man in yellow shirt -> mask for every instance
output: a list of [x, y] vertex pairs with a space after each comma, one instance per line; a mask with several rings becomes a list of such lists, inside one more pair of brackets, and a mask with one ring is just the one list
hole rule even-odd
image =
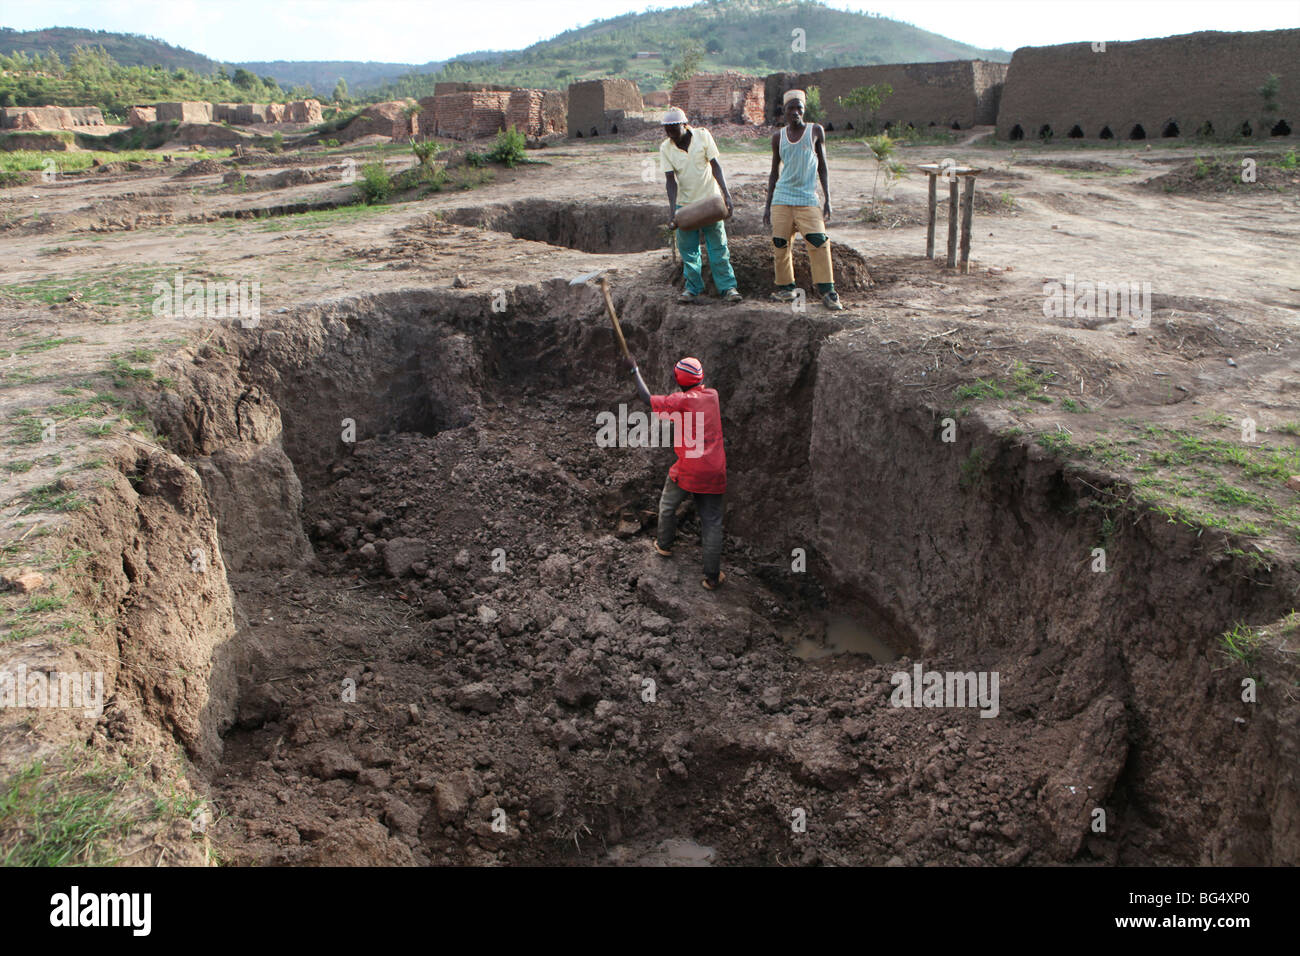
[[[728, 218], [732, 214], [733, 205], [719, 161], [720, 154], [713, 138], [706, 129], [689, 127], [684, 111], [672, 107], [661, 120], [667, 137], [660, 146], [661, 168], [665, 174], [672, 228], [676, 229], [675, 214], [680, 207], [720, 194], [726, 205]], [[694, 230], [677, 229], [677, 243], [683, 262], [685, 289], [679, 298], [679, 302], [690, 303], [698, 301], [704, 289], [699, 245], [702, 233], [707, 248], [711, 272], [717, 290], [724, 301], [733, 303], [743, 301], [730, 262], [724, 223], [720, 222]]]

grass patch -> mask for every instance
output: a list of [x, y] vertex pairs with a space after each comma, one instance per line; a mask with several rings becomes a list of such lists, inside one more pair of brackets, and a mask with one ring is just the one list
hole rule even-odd
[[[151, 305], [155, 300], [153, 285], [155, 281], [171, 281], [176, 271], [174, 267], [149, 267], [109, 270], [83, 274], [77, 277], [53, 277], [26, 284], [8, 285], [5, 293], [20, 299], [48, 304], [76, 301], [86, 305], [133, 308], [133, 313], [140, 317], [152, 317]], [[66, 344], [72, 340], [68, 339], [58, 344]]]
[[39, 486], [26, 492], [25, 497], [29, 503], [19, 514], [26, 514], [40, 511], [65, 512], [79, 510], [85, 506], [85, 502], [79, 499], [75, 491], [65, 489], [55, 482]]
[[15, 351], [19, 354], [29, 354], [47, 351], [62, 345], [80, 343], [85, 340], [80, 337], [59, 337], [55, 336], [20, 345]]
[[0, 791], [0, 865], [42, 867], [77, 865], [110, 865], [117, 862], [115, 846], [148, 812], [144, 803], [126, 792], [138, 774], [124, 763], [109, 764], [97, 757], [79, 760], [77, 767], [55, 767], [38, 760], [21, 769]]
[[1230, 660], [1247, 667], [1253, 666], [1259, 660], [1259, 654], [1264, 635], [1241, 622], [1237, 623], [1220, 637], [1220, 646], [1222, 651]]

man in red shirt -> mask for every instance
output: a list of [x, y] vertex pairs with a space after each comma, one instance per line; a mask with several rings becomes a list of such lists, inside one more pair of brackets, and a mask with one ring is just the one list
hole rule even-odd
[[638, 393], [657, 416], [671, 420], [674, 425], [674, 450], [678, 459], [669, 472], [660, 498], [657, 540], [654, 546], [659, 555], [667, 557], [676, 534], [676, 509], [688, 493], [693, 495], [700, 519], [704, 578], [701, 584], [711, 591], [726, 579], [721, 569], [723, 501], [726, 488], [726, 463], [718, 391], [703, 386], [703, 369], [698, 359], [686, 356], [677, 363], [673, 372], [681, 390], [671, 395], [651, 395], [635, 363], [627, 359]]

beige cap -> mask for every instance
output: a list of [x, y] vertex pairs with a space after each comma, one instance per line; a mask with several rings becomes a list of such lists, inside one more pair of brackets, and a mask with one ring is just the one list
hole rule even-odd
[[687, 117], [683, 110], [674, 106], [667, 111], [661, 121], [661, 125], [687, 124]]
[[798, 89], [791, 89], [784, 94], [782, 102], [783, 106], [787, 103], [794, 99], [798, 100], [802, 103], [806, 103], [806, 96], [805, 91]]

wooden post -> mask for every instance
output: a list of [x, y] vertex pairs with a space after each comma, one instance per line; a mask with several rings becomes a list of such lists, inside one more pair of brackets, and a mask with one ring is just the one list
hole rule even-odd
[[970, 250], [973, 210], [973, 197], [975, 185], [975, 175], [969, 175], [964, 177], [966, 181], [962, 197], [960, 255], [960, 274], [967, 274], [969, 269], [969, 254]]
[[934, 253], [937, 203], [936, 191], [937, 175], [930, 171], [928, 187], [928, 218], [926, 255], [928, 259], [933, 259]]
[[947, 266], [951, 268], [956, 267], [958, 218], [958, 178], [954, 175], [951, 180], [949, 194], [948, 227]]

